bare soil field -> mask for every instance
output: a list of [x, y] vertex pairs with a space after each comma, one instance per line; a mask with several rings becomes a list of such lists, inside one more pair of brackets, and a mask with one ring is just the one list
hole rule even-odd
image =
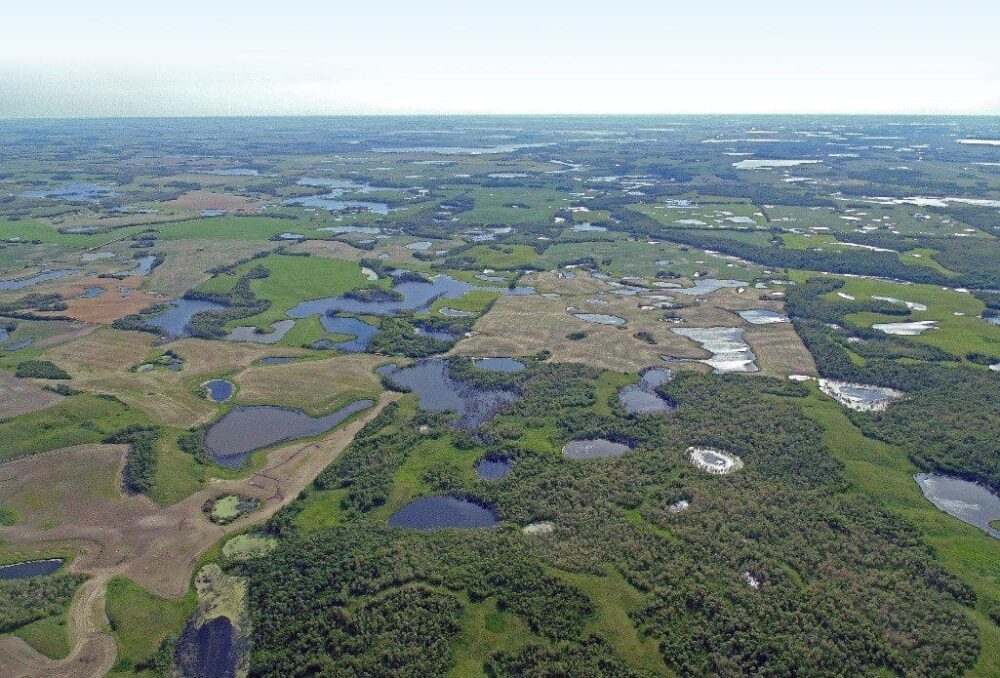
[[30, 380], [16, 378], [10, 371], [0, 370], [0, 420], [19, 415], [40, 410], [58, 403], [63, 397], [41, 388]]
[[243, 196], [207, 190], [192, 190], [173, 200], [162, 203], [167, 206], [198, 210], [218, 209], [225, 210], [231, 214], [256, 214], [263, 203], [259, 200]]
[[[140, 288], [146, 280], [139, 276], [131, 276], [123, 279], [107, 278], [87, 278], [63, 287], [59, 291], [66, 300], [68, 307], [65, 311], [54, 312], [48, 315], [65, 315], [84, 322], [99, 324], [108, 324], [126, 315], [136, 313], [161, 301]], [[95, 297], [85, 299], [77, 298], [86, 288], [102, 287], [105, 292]]]

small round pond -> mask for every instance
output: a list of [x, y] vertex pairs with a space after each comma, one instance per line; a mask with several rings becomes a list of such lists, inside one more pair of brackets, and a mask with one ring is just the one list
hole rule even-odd
[[210, 400], [214, 402], [227, 402], [234, 392], [234, 385], [230, 382], [225, 380], [217, 379], [203, 383]]
[[508, 474], [513, 465], [509, 459], [504, 458], [484, 458], [477, 463], [475, 469], [478, 476], [485, 480], [499, 480]]
[[491, 509], [469, 500], [448, 496], [429, 496], [412, 501], [392, 515], [387, 522], [392, 527], [429, 530], [449, 528], [472, 529], [493, 527], [499, 522], [499, 518]]

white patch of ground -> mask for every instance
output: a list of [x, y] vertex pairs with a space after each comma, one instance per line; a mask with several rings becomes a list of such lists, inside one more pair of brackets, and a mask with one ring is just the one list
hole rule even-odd
[[904, 396], [902, 392], [887, 388], [839, 381], [827, 379], [818, 379], [819, 389], [842, 405], [856, 411], [884, 411], [893, 402]]
[[523, 533], [529, 535], [544, 535], [554, 533], [555, 526], [553, 522], [549, 521], [543, 521], [539, 522], [533, 523], [522, 528]]
[[898, 336], [918, 336], [929, 330], [937, 329], [937, 321], [933, 320], [893, 323], [877, 323], [872, 325], [873, 329], [879, 330], [888, 334]]
[[743, 461], [735, 455], [711, 447], [689, 447], [687, 452], [693, 464], [699, 468], [709, 473], [721, 475], [730, 473], [741, 469], [744, 465]]

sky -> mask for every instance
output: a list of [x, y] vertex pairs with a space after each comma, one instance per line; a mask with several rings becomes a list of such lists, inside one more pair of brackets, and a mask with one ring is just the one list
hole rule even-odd
[[0, 11], [0, 117], [69, 117], [494, 113], [500, 114], [849, 113], [1000, 114], [1000, 3], [995, 0], [846, 0], [818, 3], [799, 0], [569, 1], [324, 0], [172, 0], [37, 0], [7, 3]]

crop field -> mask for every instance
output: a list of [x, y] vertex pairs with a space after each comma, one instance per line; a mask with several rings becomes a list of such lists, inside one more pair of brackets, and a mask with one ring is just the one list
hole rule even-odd
[[[117, 132], [100, 120], [0, 124], [0, 561], [36, 573], [34, 559], [61, 559], [62, 569], [0, 583], [6, 626], [0, 627], [0, 674], [139, 677], [190, 673], [204, 625], [229, 620], [238, 676], [341, 675], [513, 676], [1000, 675], [1000, 550], [992, 507], [1000, 482], [1000, 277], [1000, 178], [991, 147], [957, 144], [955, 138], [996, 138], [996, 121], [859, 118], [458, 118], [244, 119], [237, 130], [218, 120], [124, 121]], [[306, 318], [288, 315], [302, 302], [315, 302]]]

